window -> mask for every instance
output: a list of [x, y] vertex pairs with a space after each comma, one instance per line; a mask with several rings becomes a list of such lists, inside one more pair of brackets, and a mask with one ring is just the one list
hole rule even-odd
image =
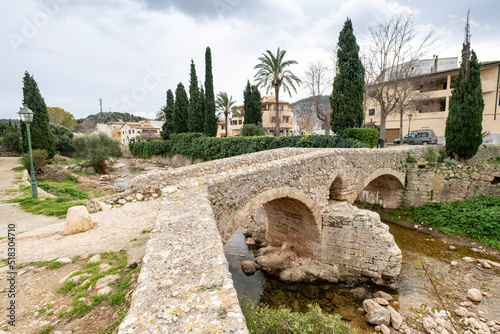
[[371, 116], [375, 115], [375, 109], [369, 109], [369, 116]]
[[447, 82], [443, 82], [443, 90], [446, 90], [447, 88]]
[[272, 123], [276, 123], [276, 117], [271, 117], [271, 121]]
[[238, 124], [240, 125], [244, 122], [241, 120], [242, 119], [238, 120]]
[[135, 131], [136, 130], [132, 129], [132, 133], [135, 133]]
[[289, 116], [285, 116], [284, 118], [283, 116], [283, 122], [285, 123], [289, 123]]
[[440, 111], [445, 111], [446, 109], [446, 101], [441, 101], [440, 104]]
[[128, 133], [131, 134], [131, 130], [129, 130]]

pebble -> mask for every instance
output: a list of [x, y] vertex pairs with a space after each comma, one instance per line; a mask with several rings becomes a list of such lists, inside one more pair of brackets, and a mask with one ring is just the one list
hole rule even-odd
[[65, 258], [60, 258], [55, 261], [62, 263], [60, 264], [68, 264], [72, 263], [72, 260], [68, 258], [64, 257]]
[[451, 263], [451, 266], [457, 266], [460, 264], [456, 261], [451, 261], [450, 265]]
[[475, 261], [475, 259], [470, 257], [463, 257], [463, 260], [468, 263], [471, 263]]
[[449, 248], [451, 250], [456, 250], [456, 247], [452, 245], [450, 245]]
[[467, 291], [467, 297], [471, 300], [475, 302], [479, 302], [482, 300], [483, 296], [480, 290], [479, 290], [475, 288], [472, 288]]

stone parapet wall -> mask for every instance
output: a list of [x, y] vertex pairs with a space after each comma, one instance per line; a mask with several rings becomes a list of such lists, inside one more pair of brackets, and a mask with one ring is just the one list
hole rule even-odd
[[478, 195], [485, 195], [493, 197], [500, 197], [500, 166], [472, 165], [463, 165], [429, 164], [422, 168], [415, 166], [408, 168], [406, 189], [404, 193], [403, 204], [406, 206], [420, 206], [432, 202], [451, 203], [455, 201], [461, 201], [466, 200]]
[[223, 248], [206, 192], [203, 188], [187, 188], [165, 187], [163, 191], [163, 199], [161, 209], [147, 245], [146, 253], [138, 280], [138, 285], [133, 294], [130, 308], [117, 333], [125, 334], [137, 333], [248, 333], [244, 317], [242, 313], [229, 271]]

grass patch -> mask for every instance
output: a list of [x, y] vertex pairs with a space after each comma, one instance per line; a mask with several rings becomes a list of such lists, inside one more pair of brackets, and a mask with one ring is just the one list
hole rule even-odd
[[340, 315], [336, 314], [324, 314], [318, 305], [309, 305], [309, 311], [305, 313], [293, 312], [288, 308], [271, 309], [266, 305], [261, 305], [255, 306], [248, 301], [243, 310], [249, 331], [252, 334], [304, 333], [325, 333], [348, 334], [353, 334], [357, 333], [356, 329], [352, 328], [349, 324], [342, 321]]
[[66, 217], [67, 210], [71, 207], [78, 205], [85, 205], [87, 201], [83, 200], [77, 200], [65, 198], [46, 198], [38, 201], [31, 198], [20, 198], [7, 201], [13, 203], [19, 203], [21, 209], [27, 212], [38, 214], [43, 214], [47, 216], [55, 216], [59, 218], [63, 218]]
[[37, 332], [37, 334], [46, 334], [52, 332], [52, 331], [54, 327], [51, 325]]
[[87, 193], [77, 186], [78, 181], [70, 180], [59, 182], [47, 181], [38, 183], [38, 187], [39, 187], [47, 192], [59, 197], [63, 197], [71, 199], [88, 199], [89, 197]]
[[18, 166], [11, 169], [14, 171], [17, 172], [22, 172], [26, 169], [22, 166]]

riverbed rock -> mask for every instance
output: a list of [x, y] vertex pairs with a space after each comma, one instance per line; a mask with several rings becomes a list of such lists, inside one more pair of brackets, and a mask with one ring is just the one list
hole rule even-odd
[[338, 267], [335, 265], [326, 264], [314, 261], [310, 259], [301, 259], [300, 264], [294, 261], [287, 265], [288, 267], [279, 274], [280, 280], [287, 282], [314, 282], [323, 280], [332, 283], [337, 283], [339, 279], [340, 275]]
[[373, 300], [377, 303], [382, 306], [386, 306], [390, 304], [389, 303], [386, 299], [382, 298], [373, 298]]
[[460, 264], [456, 261], [451, 261], [450, 265], [453, 266], [457, 266]]
[[256, 271], [255, 263], [252, 261], [244, 261], [241, 263], [241, 267], [244, 274], [245, 272], [245, 275], [249, 276], [253, 275]]
[[390, 326], [391, 316], [388, 310], [382, 306], [378, 305], [373, 309], [365, 315], [365, 318], [368, 323], [376, 325], [380, 325], [385, 324], [383, 325]]
[[480, 290], [479, 290], [475, 288], [472, 288], [467, 291], [467, 297], [471, 300], [475, 302], [479, 302], [482, 300], [483, 296]]
[[63, 235], [70, 235], [86, 231], [92, 228], [93, 226], [92, 220], [86, 207], [82, 205], [80, 206], [75, 206], [68, 209], [67, 213], [66, 222], [64, 227]]
[[461, 258], [464, 259], [462, 260], [468, 263], [472, 263], [476, 260], [474, 258], [470, 257], [465, 257]]
[[500, 268], [500, 263], [489, 260], [482, 260], [485, 262], [491, 265], [492, 266], [497, 267], [495, 268]]
[[367, 292], [366, 288], [362, 287], [356, 287], [358, 288], [351, 289], [350, 292], [356, 296], [359, 300], [364, 300], [367, 294]]
[[250, 238], [246, 238], [245, 243], [247, 245], [252, 246], [256, 244], [255, 240], [253, 238], [249, 237]]
[[123, 199], [119, 199], [117, 202], [118, 204], [125, 205], [127, 202], [127, 200], [126, 200], [122, 198]]
[[390, 334], [390, 330], [386, 325], [382, 324], [381, 323], [380, 328], [381, 332], [384, 334]]
[[390, 302], [391, 301], [395, 299], [389, 294], [383, 291], [378, 291], [373, 294], [374, 299], [375, 298], [382, 298]]
[[469, 311], [464, 307], [458, 307], [454, 312], [457, 316], [462, 317], [469, 317], [470, 315]]
[[142, 201], [144, 200], [144, 196], [143, 194], [138, 192], [139, 193], [136, 193], [135, 197], [137, 201]]
[[390, 314], [392, 327], [398, 330], [399, 330], [403, 321], [403, 316], [393, 308], [390, 306], [388, 306], [387, 309], [388, 310]]
[[377, 303], [372, 299], [367, 299], [363, 301], [363, 308], [366, 313], [368, 313], [372, 310], [378, 306], [380, 305]]
[[250, 237], [252, 234], [251, 230], [247, 228], [242, 230], [242, 234], [246, 237]]

